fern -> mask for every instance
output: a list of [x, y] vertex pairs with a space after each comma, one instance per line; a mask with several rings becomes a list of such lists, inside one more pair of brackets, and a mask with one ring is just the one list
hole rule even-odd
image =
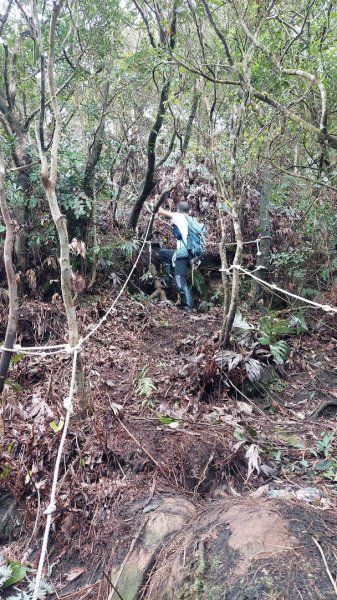
[[[10, 596], [7, 600], [32, 600], [35, 586], [35, 579], [29, 581], [28, 592], [18, 590], [18, 594], [14, 596]], [[53, 587], [46, 582], [47, 581], [42, 580], [39, 585], [37, 596], [38, 600], [45, 600], [49, 594], [55, 593]]]
[[290, 352], [290, 349], [287, 343], [283, 340], [279, 340], [273, 344], [270, 344], [270, 350], [272, 355], [276, 362], [280, 364], [284, 364], [288, 357]]
[[136, 393], [141, 397], [150, 398], [153, 392], [157, 390], [152, 378], [147, 376], [147, 371], [148, 369], [144, 367], [133, 381]]
[[0, 588], [2, 588], [4, 583], [5, 584], [10, 579], [13, 573], [11, 566], [7, 564], [5, 564], [0, 566]]
[[138, 250], [139, 246], [139, 240], [135, 239], [128, 240], [126, 239], [119, 243], [115, 244], [115, 247], [121, 251], [126, 257], [130, 258], [132, 257], [134, 252]]

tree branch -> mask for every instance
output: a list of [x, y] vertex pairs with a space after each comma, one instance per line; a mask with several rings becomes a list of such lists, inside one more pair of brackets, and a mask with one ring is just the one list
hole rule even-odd
[[155, 40], [150, 28], [148, 19], [143, 10], [137, 1], [138, 0], [132, 0], [135, 6], [140, 14], [143, 21], [147, 30], [147, 31], [151, 46], [156, 49], [157, 47]]
[[9, 0], [7, 6], [7, 7], [3, 15], [0, 20], [0, 37], [2, 34], [2, 32], [5, 25], [9, 16], [11, 8], [13, 4], [13, 0]]

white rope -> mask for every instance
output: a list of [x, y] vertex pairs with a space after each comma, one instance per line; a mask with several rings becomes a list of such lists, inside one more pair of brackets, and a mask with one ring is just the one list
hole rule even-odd
[[[66, 353], [70, 354], [76, 349], [69, 344], [60, 344], [52, 346], [28, 347], [23, 347], [19, 344], [15, 344], [12, 348], [7, 348], [3, 346], [0, 346], [0, 350], [13, 353], [21, 353], [30, 356], [39, 356], [44, 357], [48, 355], [60, 353]], [[151, 224], [151, 220], [149, 220], [148, 226], [144, 237], [143, 242], [136, 259], [129, 273], [129, 274], [120, 291], [112, 304], [98, 323], [84, 338], [81, 338], [76, 348], [79, 352], [82, 346], [101, 326], [107, 319], [108, 316], [114, 308], [119, 299], [123, 293], [138, 263], [145, 246], [145, 244], [150, 244], [147, 237]], [[46, 350], [51, 350], [51, 352], [46, 353]]]
[[53, 513], [56, 511], [56, 495], [59, 472], [66, 437], [69, 425], [71, 413], [73, 408], [72, 402], [74, 394], [78, 349], [75, 347], [73, 351], [72, 370], [70, 385], [69, 394], [64, 400], [64, 406], [66, 410], [66, 415], [61, 438], [54, 469], [52, 488], [50, 496], [50, 501], [48, 506], [44, 512], [47, 516], [43, 540], [39, 562], [33, 593], [32, 600], [38, 600], [39, 596], [39, 589], [42, 578], [42, 573], [48, 546], [48, 542]]
[[43, 356], [49, 354], [55, 354], [64, 352], [68, 352], [69, 344], [60, 344], [52, 346], [41, 346], [37, 347], [31, 346], [30, 347], [26, 346], [23, 347], [19, 344], [14, 344], [12, 348], [7, 348], [4, 346], [0, 346], [0, 350], [5, 352], [18, 353], [30, 355]]
[[119, 299], [123, 293], [138, 263], [145, 246], [147, 242], [147, 236], [150, 228], [151, 222], [150, 218], [148, 225], [143, 241], [143, 242], [136, 259], [131, 269], [127, 278], [117, 296], [109, 308], [104, 315], [93, 329], [83, 338], [82, 343], [84, 343], [93, 335], [97, 332], [97, 331], [107, 319], [110, 313], [111, 313]]
[[126, 287], [138, 263], [146, 243], [151, 221], [149, 222], [142, 245], [126, 280], [114, 301], [105, 314], [93, 330], [88, 333], [85, 337], [80, 339], [77, 345], [72, 347], [68, 344], [56, 346], [61, 349], [61, 351], [73, 354], [72, 371], [69, 394], [64, 400], [64, 407], [66, 411], [66, 415], [59, 447], [56, 459], [54, 470], [52, 487], [49, 504], [44, 513], [47, 517], [38, 568], [34, 588], [32, 600], [38, 600], [39, 590], [42, 577], [43, 568], [47, 552], [49, 536], [52, 520], [52, 516], [56, 509], [56, 495], [59, 471], [64, 446], [70, 420], [71, 413], [73, 409], [73, 400], [75, 383], [77, 356], [81, 349], [83, 344], [93, 335], [106, 320], [116, 304]]
[[250, 272], [242, 268], [241, 265], [233, 265], [228, 269], [220, 269], [220, 271], [224, 271], [228, 274], [232, 269], [236, 269], [260, 283], [260, 284], [268, 287], [273, 290], [276, 290], [295, 299], [299, 300], [326, 312], [337, 313], [337, 308], [330, 305], [324, 305], [305, 298], [279, 287], [274, 284], [271, 284], [257, 277]]

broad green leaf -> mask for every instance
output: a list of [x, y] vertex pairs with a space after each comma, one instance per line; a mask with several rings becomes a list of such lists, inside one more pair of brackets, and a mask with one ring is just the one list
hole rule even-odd
[[65, 420], [61, 419], [58, 424], [56, 422], [52, 421], [49, 423], [50, 428], [56, 433], [57, 433], [63, 429], [64, 421]]
[[20, 562], [16, 561], [8, 561], [8, 565], [10, 566], [12, 570], [12, 574], [10, 578], [5, 581], [2, 585], [3, 589], [7, 588], [20, 582], [25, 578], [27, 571], [26, 567], [23, 566]]

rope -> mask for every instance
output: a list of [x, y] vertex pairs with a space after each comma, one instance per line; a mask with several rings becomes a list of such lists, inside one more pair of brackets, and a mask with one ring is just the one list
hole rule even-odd
[[271, 284], [257, 277], [250, 272], [241, 267], [241, 265], [233, 265], [227, 269], [219, 269], [229, 274], [234, 269], [236, 269], [260, 283], [260, 284], [270, 288], [270, 289], [278, 291], [293, 298], [301, 301], [315, 307], [315, 308], [320, 309], [326, 312], [337, 313], [337, 308], [330, 305], [324, 305], [300, 296], [282, 288], [281, 288], [274, 284]]
[[[39, 594], [39, 589], [42, 578], [43, 569], [48, 547], [48, 543], [53, 514], [56, 510], [56, 496], [59, 471], [71, 415], [73, 408], [73, 401], [75, 385], [77, 357], [83, 345], [101, 326], [106, 320], [124, 291], [138, 263], [146, 243], [151, 221], [150, 220], [139, 252], [126, 280], [117, 296], [103, 317], [102, 317], [93, 330], [88, 333], [85, 337], [80, 339], [77, 345], [72, 347], [68, 344], [64, 344], [51, 347], [42, 347], [50, 349], [57, 349], [57, 352], [66, 352], [72, 355], [72, 371], [69, 391], [69, 395], [64, 400], [64, 407], [66, 411], [66, 415], [56, 459], [54, 470], [52, 487], [49, 504], [44, 513], [47, 515], [42, 545], [33, 594], [32, 600], [38, 600]], [[24, 353], [34, 356], [45, 355], [45, 351], [37, 347], [31, 347], [24, 349]], [[17, 352], [20, 347], [17, 345], [9, 351]]]
[[[2, 351], [14, 353], [20, 353], [31, 356], [39, 356], [43, 357], [60, 353], [64, 353], [72, 354], [75, 348], [79, 351], [81, 350], [83, 344], [96, 332], [107, 319], [107, 318], [123, 293], [138, 263], [146, 243], [148, 243], [147, 238], [151, 223], [150, 219], [148, 225], [143, 241], [143, 242], [136, 259], [131, 269], [127, 278], [117, 296], [108, 310], [95, 327], [95, 328], [88, 333], [85, 337], [80, 339], [79, 343], [73, 347], [69, 344], [59, 344], [51, 346], [41, 346], [37, 347], [33, 346], [29, 347], [23, 347], [19, 344], [13, 345], [13, 348], [7, 348], [3, 346], [0, 346], [0, 350]], [[46, 350], [50, 350], [47, 354]]]
[[39, 596], [39, 589], [42, 577], [43, 567], [47, 551], [49, 535], [52, 521], [52, 516], [56, 509], [56, 495], [59, 472], [66, 437], [69, 425], [71, 413], [73, 409], [73, 405], [72, 402], [74, 394], [78, 350], [75, 346], [73, 350], [72, 371], [69, 391], [69, 395], [64, 400], [64, 406], [66, 410], [66, 415], [61, 438], [54, 469], [52, 488], [50, 496], [50, 501], [48, 506], [44, 512], [47, 516], [43, 540], [39, 562], [33, 593], [32, 600], [38, 600]]
[[14, 344], [12, 348], [7, 348], [3, 346], [0, 346], [0, 350], [6, 352], [26, 354], [29, 355], [44, 356], [48, 354], [55, 354], [63, 352], [69, 352], [70, 344], [60, 344], [52, 346], [42, 346], [36, 347], [32, 346], [28, 347], [23, 347], [19, 344]]
[[123, 293], [138, 263], [145, 246], [147, 242], [147, 236], [150, 228], [151, 222], [150, 218], [148, 225], [143, 241], [143, 242], [136, 259], [131, 269], [127, 278], [117, 296], [105, 314], [100, 320], [97, 324], [82, 340], [82, 344], [92, 337], [101, 326], [107, 319], [108, 315], [111, 313], [119, 299]]

